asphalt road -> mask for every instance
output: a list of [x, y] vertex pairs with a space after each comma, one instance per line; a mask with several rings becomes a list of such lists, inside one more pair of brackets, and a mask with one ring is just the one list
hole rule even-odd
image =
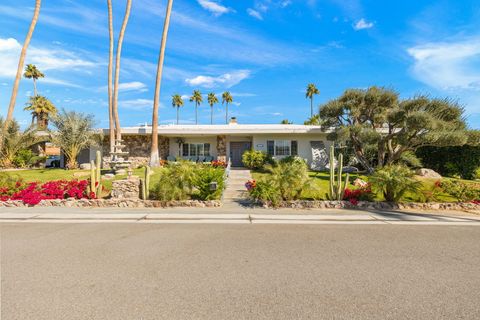
[[480, 319], [480, 227], [459, 226], [328, 225], [202, 225], [70, 224], [2, 224], [1, 229], [1, 319], [49, 319], [351, 319]]

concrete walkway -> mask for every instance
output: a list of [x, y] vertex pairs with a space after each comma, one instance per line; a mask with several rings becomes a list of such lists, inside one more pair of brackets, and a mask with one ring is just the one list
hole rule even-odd
[[252, 178], [250, 170], [243, 168], [231, 168], [227, 182], [226, 188], [223, 195], [223, 208], [236, 208], [243, 207], [251, 203], [250, 202], [247, 197], [247, 191], [245, 187], [245, 183]]

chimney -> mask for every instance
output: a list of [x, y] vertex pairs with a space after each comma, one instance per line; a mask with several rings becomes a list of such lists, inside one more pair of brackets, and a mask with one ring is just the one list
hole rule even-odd
[[231, 125], [235, 125], [238, 124], [237, 119], [236, 117], [231, 117], [229, 124]]

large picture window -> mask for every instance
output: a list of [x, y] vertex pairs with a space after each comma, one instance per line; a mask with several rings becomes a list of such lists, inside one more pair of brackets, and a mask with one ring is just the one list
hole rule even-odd
[[289, 140], [271, 140], [267, 141], [267, 151], [269, 155], [276, 156], [291, 156], [298, 155], [298, 145], [297, 141]]
[[182, 156], [186, 157], [189, 156], [210, 156], [210, 144], [208, 143], [203, 143], [189, 144], [187, 143], [182, 145]]

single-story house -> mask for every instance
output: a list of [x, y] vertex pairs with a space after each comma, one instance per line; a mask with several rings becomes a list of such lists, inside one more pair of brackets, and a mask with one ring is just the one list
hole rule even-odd
[[[230, 160], [233, 166], [242, 166], [242, 154], [246, 151], [252, 149], [266, 152], [276, 159], [280, 159], [291, 155], [297, 155], [307, 160], [309, 166], [315, 166], [315, 162], [323, 159], [325, 154], [323, 150], [328, 149], [332, 142], [327, 140], [327, 133], [323, 132], [318, 126], [287, 124], [238, 124], [233, 120], [230, 124], [220, 125], [160, 125], [158, 129], [159, 139], [159, 154], [161, 159], [169, 159], [181, 157], [187, 159], [203, 158], [206, 157], [226, 161]], [[146, 163], [150, 155], [151, 126], [145, 125], [143, 126], [122, 128], [123, 151], [129, 152], [129, 159], [136, 163]], [[104, 161], [108, 162], [109, 146], [108, 129], [103, 129], [104, 135], [102, 149]], [[88, 154], [82, 154], [80, 163], [89, 161], [95, 157], [95, 150], [89, 150]]]

